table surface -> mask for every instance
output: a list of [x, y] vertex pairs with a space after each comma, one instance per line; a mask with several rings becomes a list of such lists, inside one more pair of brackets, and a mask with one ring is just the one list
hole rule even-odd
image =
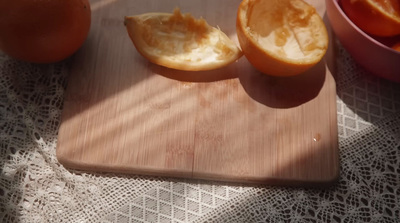
[[255, 185], [243, 185], [208, 181], [179, 179], [108, 173], [95, 173], [66, 169], [57, 162], [56, 155], [57, 137], [68, 75], [69, 60], [54, 64], [36, 65], [17, 61], [0, 52], [0, 222], [265, 222], [397, 222], [400, 215], [400, 84], [381, 79], [370, 74], [357, 65], [338, 41], [334, 42], [337, 51], [335, 77], [337, 88], [337, 114], [339, 135], [340, 177], [337, 183], [327, 188], [314, 188]]

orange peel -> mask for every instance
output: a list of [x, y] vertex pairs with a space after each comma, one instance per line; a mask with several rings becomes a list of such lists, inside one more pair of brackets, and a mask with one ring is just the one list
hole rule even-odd
[[318, 63], [324, 56], [328, 47], [328, 34], [324, 23], [314, 7], [301, 0], [243, 0], [240, 5], [237, 14], [237, 21], [236, 26], [239, 43], [244, 54], [250, 63], [257, 69], [263, 73], [275, 76], [290, 76], [297, 75], [306, 71]]
[[182, 14], [179, 9], [175, 9], [173, 13], [160, 13], [158, 12], [148, 13], [132, 16], [126, 16], [124, 22], [128, 33], [137, 51], [144, 57], [153, 63], [170, 68], [189, 71], [211, 70], [223, 67], [237, 60], [242, 56], [242, 52], [228, 36], [219, 29], [211, 26], [207, 23], [205, 19], [195, 19], [191, 14]]

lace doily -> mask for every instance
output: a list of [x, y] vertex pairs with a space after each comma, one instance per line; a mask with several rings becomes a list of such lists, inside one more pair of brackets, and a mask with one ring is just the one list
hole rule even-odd
[[68, 60], [58, 64], [36, 65], [16, 61], [0, 53], [0, 222], [216, 222], [398, 222], [400, 214], [400, 85], [370, 75], [357, 66], [344, 49], [339, 47], [337, 62], [337, 95], [341, 177], [337, 184], [329, 188], [321, 189], [234, 185], [204, 181], [149, 177], [132, 175], [91, 173], [67, 170], [57, 162], [55, 151], [64, 93], [68, 75]]

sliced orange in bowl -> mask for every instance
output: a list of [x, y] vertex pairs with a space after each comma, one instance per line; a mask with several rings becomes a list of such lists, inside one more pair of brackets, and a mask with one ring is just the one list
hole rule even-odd
[[248, 60], [255, 68], [264, 73], [275, 76], [290, 76], [297, 75], [306, 71], [318, 63], [324, 56], [328, 47], [328, 34], [324, 23], [314, 7], [301, 0], [243, 0], [240, 5], [237, 14], [237, 21], [236, 26], [238, 38], [241, 47], [244, 54]]
[[211, 26], [203, 18], [195, 19], [191, 14], [181, 14], [180, 9], [175, 9], [174, 13], [148, 13], [132, 16], [126, 16], [124, 23], [131, 39], [138, 52], [144, 57], [153, 63], [170, 68], [188, 71], [196, 71], [217, 69], [225, 66], [237, 60], [242, 56], [242, 52], [228, 36], [219, 29]]
[[356, 25], [361, 29], [367, 33], [378, 36], [394, 36], [400, 34], [400, 0], [342, 0], [340, 2], [343, 10], [349, 18]]

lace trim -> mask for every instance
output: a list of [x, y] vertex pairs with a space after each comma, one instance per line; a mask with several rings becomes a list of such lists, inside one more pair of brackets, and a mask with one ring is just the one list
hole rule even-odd
[[335, 187], [327, 189], [310, 189], [271, 187], [250, 187], [209, 182], [184, 180], [176, 181], [172, 179], [115, 174], [104, 174], [67, 170], [56, 161], [55, 150], [63, 99], [68, 73], [68, 62], [48, 65], [36, 65], [20, 62], [9, 58], [0, 52], [0, 222], [150, 222], [154, 221], [177, 222], [243, 222], [256, 221], [341, 222], [397, 222], [396, 216], [400, 216], [399, 206], [400, 164], [400, 85], [371, 76], [360, 69], [343, 49], [339, 47], [337, 86], [338, 123], [340, 140], [341, 178]]

